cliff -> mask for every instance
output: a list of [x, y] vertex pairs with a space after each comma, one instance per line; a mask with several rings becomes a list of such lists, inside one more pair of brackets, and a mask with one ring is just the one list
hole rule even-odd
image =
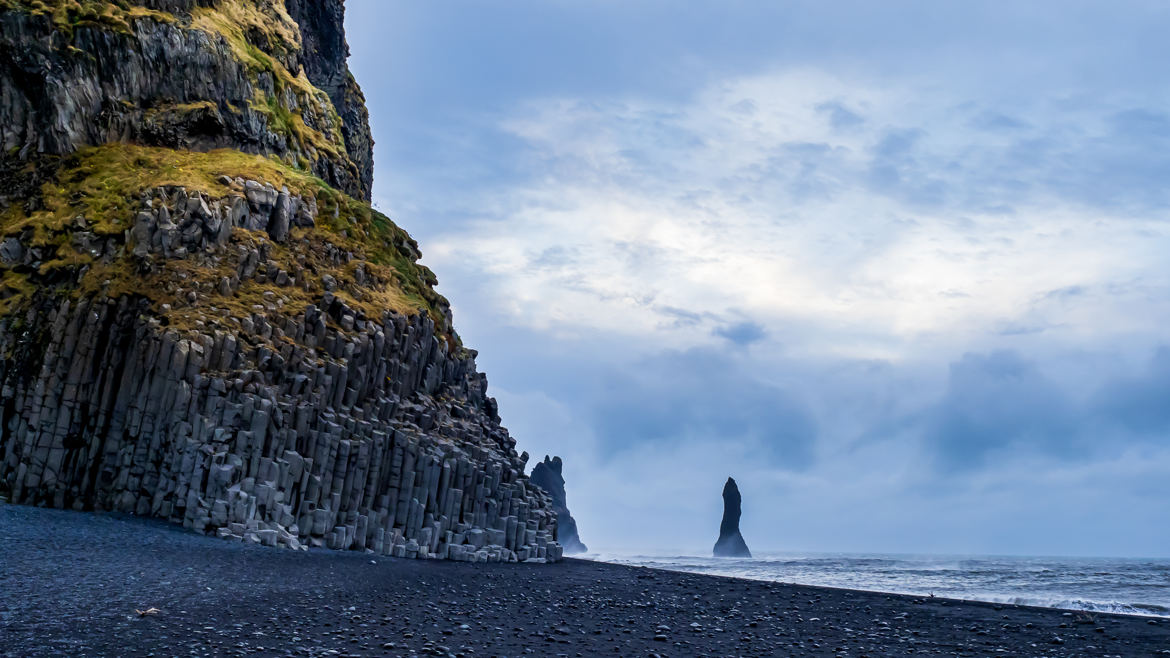
[[585, 553], [588, 549], [579, 538], [577, 525], [568, 508], [563, 473], [563, 463], [559, 455], [551, 458], [546, 455], [543, 461], [535, 464], [530, 477], [531, 482], [541, 488], [550, 495], [557, 520], [557, 539], [565, 553]]
[[292, 13], [278, 0], [147, 0], [108, 2], [89, 0], [0, 0], [0, 77], [7, 83], [0, 95], [0, 145], [8, 158], [69, 154], [82, 147], [121, 141], [172, 148], [205, 151], [225, 147], [252, 154], [275, 155], [284, 163], [313, 174], [357, 199], [369, 200], [372, 177], [372, 145], [363, 98], [347, 67], [340, 0], [289, 3]]
[[275, 545], [365, 549], [398, 555], [475, 560], [557, 560], [556, 516], [548, 496], [524, 477], [525, 461], [500, 421], [483, 376], [453, 330], [449, 308], [411, 237], [367, 204], [372, 176], [372, 145], [362, 93], [348, 71], [341, 0], [0, 0], [0, 494], [14, 502], [80, 509], [107, 509], [163, 518], [207, 534]]

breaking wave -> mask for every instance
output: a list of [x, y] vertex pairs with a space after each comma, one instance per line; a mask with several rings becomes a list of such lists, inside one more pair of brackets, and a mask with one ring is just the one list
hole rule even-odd
[[1146, 559], [965, 556], [871, 555], [770, 553], [750, 558], [720, 558], [680, 555], [594, 553], [583, 557], [609, 562], [678, 571], [801, 584], [990, 602], [1056, 608], [1078, 611], [1170, 617], [1170, 559]]

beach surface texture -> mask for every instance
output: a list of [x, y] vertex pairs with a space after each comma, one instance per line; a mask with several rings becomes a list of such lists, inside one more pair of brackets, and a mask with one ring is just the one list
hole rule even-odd
[[731, 579], [575, 560], [553, 565], [479, 564], [408, 560], [330, 551], [293, 552], [221, 541], [162, 523], [129, 517], [0, 505], [0, 656], [94, 656], [341, 655], [568, 656], [876, 656], [899, 655], [980, 656], [1170, 656], [1170, 620], [979, 603]]

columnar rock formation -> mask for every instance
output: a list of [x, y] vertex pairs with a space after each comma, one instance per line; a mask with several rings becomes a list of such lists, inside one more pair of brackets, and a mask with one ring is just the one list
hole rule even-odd
[[540, 487], [551, 496], [553, 506], [557, 519], [557, 538], [566, 553], [583, 553], [588, 550], [578, 536], [577, 525], [568, 508], [563, 475], [563, 462], [559, 456], [550, 457], [546, 455], [543, 461], [536, 464], [530, 476], [532, 483]]
[[714, 557], [751, 557], [751, 554], [740, 532], [739, 525], [741, 514], [741, 496], [734, 478], [729, 477], [722, 492], [724, 503], [724, 511], [720, 527], [720, 534], [713, 551]]
[[412, 238], [368, 205], [372, 145], [360, 91], [347, 70], [340, 0], [0, 0], [0, 451], [0, 494], [14, 502], [155, 516], [225, 538], [298, 548], [314, 546], [473, 561], [556, 561], [561, 554], [552, 499], [523, 475], [528, 454], [518, 455], [474, 364], [476, 353], [463, 347]]

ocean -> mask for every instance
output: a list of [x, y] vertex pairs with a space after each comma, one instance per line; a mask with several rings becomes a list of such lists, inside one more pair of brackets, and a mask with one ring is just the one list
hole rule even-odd
[[608, 553], [592, 553], [576, 557], [670, 570], [780, 582], [919, 595], [1069, 609], [1170, 617], [1170, 559], [1073, 558], [1053, 557], [952, 556], [766, 553], [748, 559], [681, 556], [661, 556]]

